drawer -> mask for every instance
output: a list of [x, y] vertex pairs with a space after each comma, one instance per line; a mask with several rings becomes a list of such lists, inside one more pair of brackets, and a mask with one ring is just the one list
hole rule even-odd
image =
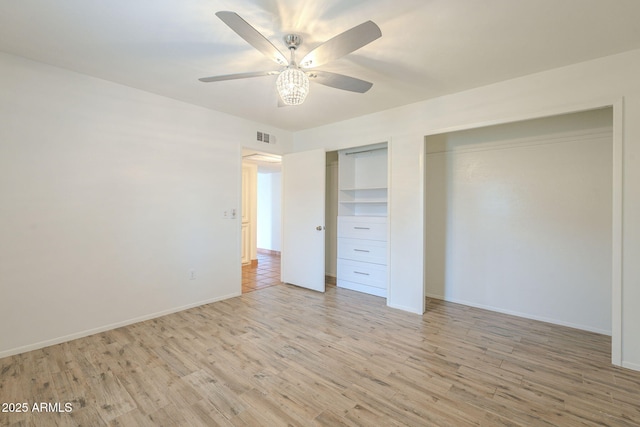
[[369, 217], [347, 216], [338, 216], [338, 229], [337, 236], [341, 237], [363, 239], [383, 241], [387, 240], [387, 217]]
[[364, 284], [352, 282], [344, 280], [338, 280], [337, 285], [338, 287], [352, 290], [369, 294], [381, 297], [387, 297], [387, 290], [385, 287], [384, 289], [370, 286]]
[[337, 257], [339, 258], [373, 263], [385, 265], [387, 264], [387, 243], [383, 241], [370, 240], [347, 238], [337, 238]]
[[342, 259], [337, 259], [337, 279], [339, 283], [342, 280], [351, 282], [364, 284], [368, 286], [374, 287], [387, 290], [387, 267], [383, 265], [369, 263]]

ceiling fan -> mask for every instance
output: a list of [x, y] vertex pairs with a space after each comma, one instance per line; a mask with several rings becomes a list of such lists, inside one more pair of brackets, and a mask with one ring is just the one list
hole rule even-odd
[[215, 14], [235, 32], [246, 41], [269, 58], [284, 68], [276, 70], [240, 73], [201, 78], [201, 82], [213, 82], [273, 75], [278, 75], [276, 85], [281, 100], [284, 105], [298, 105], [303, 103], [309, 91], [309, 82], [312, 81], [326, 86], [358, 93], [365, 93], [372, 87], [372, 83], [349, 76], [325, 71], [315, 70], [314, 68], [339, 58], [360, 48], [382, 36], [380, 28], [371, 21], [367, 21], [336, 36], [315, 48], [310, 52], [298, 63], [295, 58], [295, 53], [302, 42], [302, 37], [295, 34], [288, 34], [284, 37], [284, 41], [290, 53], [289, 60], [265, 37], [236, 13], [228, 11], [220, 11]]

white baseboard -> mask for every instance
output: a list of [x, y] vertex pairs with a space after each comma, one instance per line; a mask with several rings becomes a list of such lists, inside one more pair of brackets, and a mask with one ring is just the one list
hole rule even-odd
[[401, 305], [393, 304], [389, 303], [389, 301], [387, 298], [387, 307], [400, 310], [414, 314], [416, 314], [422, 316], [424, 313], [418, 310], [414, 307], [405, 306]]
[[239, 296], [242, 294], [239, 291], [231, 294], [194, 303], [161, 311], [138, 317], [82, 331], [27, 345], [11, 349], [0, 351], [0, 358], [8, 357], [14, 355], [70, 341], [125, 326], [160, 317], [192, 308]]
[[622, 367], [625, 368], [637, 371], [640, 371], [640, 364], [628, 362], [623, 361], [622, 363]]
[[612, 335], [612, 330], [604, 330], [586, 325], [572, 323], [542, 316], [538, 316], [520, 312], [492, 306], [474, 303], [469, 301], [452, 298], [446, 298], [441, 295], [437, 295], [426, 293], [426, 297], [464, 305], [487, 310], [520, 317], [568, 327], [610, 336]]

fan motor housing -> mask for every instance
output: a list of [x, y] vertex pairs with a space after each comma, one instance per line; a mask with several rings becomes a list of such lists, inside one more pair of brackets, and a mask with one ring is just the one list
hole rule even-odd
[[283, 37], [285, 43], [289, 49], [297, 49], [297, 48], [302, 42], [302, 37], [298, 35], [294, 34], [288, 34]]

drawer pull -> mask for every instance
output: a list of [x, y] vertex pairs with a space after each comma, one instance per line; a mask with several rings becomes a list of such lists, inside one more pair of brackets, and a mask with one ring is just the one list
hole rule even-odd
[[371, 252], [369, 250], [357, 249], [353, 249], [353, 251], [359, 252], [363, 252], [367, 253]]
[[355, 226], [352, 228], [360, 230], [370, 230], [370, 228], [368, 227], [359, 227]]
[[354, 271], [355, 274], [357, 274], [369, 276], [371, 274], [362, 272], [356, 271]]

